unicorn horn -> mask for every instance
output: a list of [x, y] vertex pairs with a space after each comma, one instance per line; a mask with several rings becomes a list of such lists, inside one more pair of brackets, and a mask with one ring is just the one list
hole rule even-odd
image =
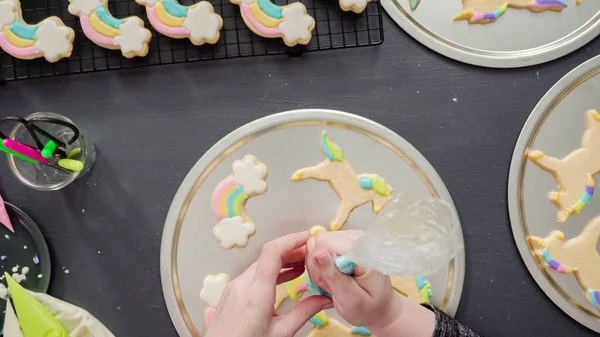
[[70, 337], [64, 328], [45, 307], [32, 296], [7, 273], [5, 271], [4, 275], [8, 284], [21, 329], [23, 333], [24, 337]]
[[453, 21], [468, 20], [473, 16], [473, 10], [469, 9], [467, 9], [456, 15], [453, 19]]
[[8, 229], [13, 233], [15, 233], [14, 228], [13, 226], [6, 210], [5, 204], [3, 200], [1, 194], [0, 196], [0, 223], [1, 223]]

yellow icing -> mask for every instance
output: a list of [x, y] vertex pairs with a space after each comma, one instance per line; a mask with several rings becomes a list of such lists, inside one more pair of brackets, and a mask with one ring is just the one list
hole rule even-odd
[[176, 17], [171, 16], [166, 10], [163, 5], [160, 1], [154, 7], [156, 15], [159, 21], [164, 24], [168, 26], [177, 28], [182, 27], [184, 23], [185, 17], [178, 18]]
[[263, 25], [266, 27], [271, 28], [275, 28], [284, 20], [282, 19], [275, 19], [271, 17], [266, 15], [260, 8], [257, 1], [251, 5], [250, 6], [250, 10], [252, 14], [253, 17]]
[[6, 38], [10, 44], [16, 47], [23, 48], [27, 48], [33, 46], [35, 42], [34, 40], [29, 40], [23, 39], [17, 36], [10, 30], [10, 25], [9, 27], [8, 25], [4, 27], [4, 33]]
[[120, 35], [120, 31], [102, 22], [97, 16], [95, 12], [89, 16], [90, 23], [93, 29], [98, 33], [104, 36], [111, 38], [113, 38]]
[[310, 234], [311, 236], [315, 236], [319, 233], [328, 230], [325, 227], [321, 226], [315, 226], [310, 229]]

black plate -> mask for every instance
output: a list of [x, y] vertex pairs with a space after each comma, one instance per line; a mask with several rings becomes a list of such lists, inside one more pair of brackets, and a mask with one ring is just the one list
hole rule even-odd
[[[21, 210], [15, 206], [9, 203], [5, 203], [7, 212], [11, 220], [15, 230], [14, 234], [9, 231], [6, 227], [0, 224], [0, 256], [8, 257], [3, 261], [0, 260], [0, 273], [2, 274], [6, 271], [12, 275], [12, 268], [18, 264], [20, 273], [22, 267], [26, 266], [30, 269], [26, 279], [20, 284], [27, 289], [37, 292], [46, 292], [49, 286], [51, 269], [51, 264], [49, 250], [44, 238], [41, 232], [35, 223]], [[6, 302], [0, 299], [0, 335], [2, 333], [4, 322], [4, 314], [6, 306]], [[39, 264], [36, 265], [33, 260], [36, 255], [39, 259]], [[37, 278], [40, 273], [42, 278]], [[5, 286], [7, 281], [2, 281]], [[8, 235], [9, 239], [4, 236]]]

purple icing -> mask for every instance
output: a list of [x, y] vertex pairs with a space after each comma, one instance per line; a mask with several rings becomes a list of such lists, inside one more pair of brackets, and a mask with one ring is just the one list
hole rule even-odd
[[550, 267], [554, 270], [557, 270], [558, 269], [560, 265], [557, 261], [553, 260], [550, 260], [548, 263]]
[[494, 13], [484, 13], [484, 19], [491, 20], [493, 20], [498, 19], [496, 18]]
[[36, 265], [40, 263], [38, 262], [40, 262], [38, 257], [36, 254], [33, 258], [34, 265], [35, 263]]
[[560, 0], [534, 0], [540, 5], [547, 6], [551, 6], [558, 5], [563, 7], [567, 7], [566, 3]]
[[0, 255], [0, 260], [2, 260], [3, 261], [7, 259], [8, 258], [4, 255], [2, 255], [1, 257]]
[[594, 194], [594, 187], [590, 186], [586, 186], [586, 193], [588, 193], [588, 194], [593, 196]]
[[593, 294], [595, 299], [597, 303], [600, 303], [600, 291], [593, 291]]

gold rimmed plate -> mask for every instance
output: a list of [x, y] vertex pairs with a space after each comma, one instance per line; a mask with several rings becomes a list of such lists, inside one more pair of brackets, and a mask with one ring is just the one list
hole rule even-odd
[[597, 93], [600, 89], [600, 57], [596, 57], [579, 66], [556, 83], [539, 102], [530, 115], [520, 135], [514, 152], [510, 170], [508, 193], [508, 202], [512, 231], [521, 256], [533, 278], [550, 299], [563, 311], [586, 327], [600, 333], [600, 312], [587, 302], [574, 274], [559, 274], [548, 268], [543, 261], [535, 258], [527, 241], [527, 236], [545, 237], [555, 230], [563, 231], [565, 241], [580, 235], [585, 225], [600, 214], [600, 201], [597, 196], [577, 215], [570, 215], [564, 224], [557, 221], [557, 208], [548, 198], [549, 192], [558, 190], [556, 181], [551, 174], [541, 169], [524, 156], [528, 150], [538, 150], [557, 158], [562, 158], [581, 147], [582, 137], [585, 130], [585, 112], [591, 109], [600, 110], [600, 97]]
[[467, 23], [467, 21], [453, 21], [453, 17], [463, 11], [462, 0], [422, 0], [416, 9], [412, 10], [408, 0], [382, 0], [382, 4], [387, 13], [395, 20], [398, 25], [419, 42], [431, 49], [447, 57], [470, 64], [496, 68], [514, 68], [535, 65], [559, 58], [579, 48], [600, 34], [600, 2], [585, 0], [577, 5], [575, 0], [564, 0], [568, 7], [561, 12], [546, 11], [539, 13], [534, 13], [526, 9], [516, 9], [510, 8], [495, 22], [484, 25]]
[[[239, 275], [257, 258], [264, 243], [287, 233], [307, 230], [316, 225], [327, 226], [335, 216], [339, 200], [327, 183], [309, 180], [295, 183], [290, 179], [295, 170], [316, 164], [325, 159], [320, 147], [321, 130], [327, 130], [331, 139], [342, 148], [345, 160], [351, 163], [357, 173], [376, 173], [394, 187], [394, 192], [423, 196], [438, 196], [452, 203], [451, 197], [442, 181], [433, 168], [417, 150], [394, 132], [376, 123], [358, 116], [336, 111], [313, 109], [292, 111], [269, 116], [245, 125], [226, 136], [202, 156], [184, 180], [173, 201], [165, 223], [161, 248], [161, 275], [164, 295], [171, 317], [180, 336], [201, 336], [204, 332], [203, 315], [205, 307], [199, 295], [206, 274], [226, 273], [233, 278]], [[216, 220], [211, 207], [211, 196], [218, 183], [231, 174], [231, 163], [250, 153], [268, 166], [267, 192], [249, 199], [245, 210], [256, 224], [257, 232], [250, 238], [248, 246], [242, 249], [222, 250], [212, 232]], [[457, 311], [463, 286], [465, 262], [463, 253], [459, 255], [441, 272], [428, 278], [434, 291], [433, 303], [452, 315]], [[365, 229], [377, 216], [368, 204], [354, 210], [343, 229]], [[297, 336], [306, 336], [311, 328], [308, 324]], [[337, 318], [332, 311], [331, 316]]]

